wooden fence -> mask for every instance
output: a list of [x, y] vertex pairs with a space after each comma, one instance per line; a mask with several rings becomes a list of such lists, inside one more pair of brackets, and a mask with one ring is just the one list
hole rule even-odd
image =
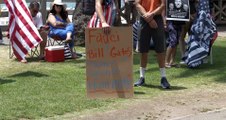
[[214, 13], [215, 11], [214, 16], [217, 24], [222, 24], [226, 25], [226, 0], [214, 0]]

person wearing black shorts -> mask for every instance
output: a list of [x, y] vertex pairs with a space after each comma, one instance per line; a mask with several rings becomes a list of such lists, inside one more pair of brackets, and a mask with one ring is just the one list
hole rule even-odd
[[[166, 45], [165, 34], [162, 16], [161, 15], [164, 9], [165, 5], [165, 0], [157, 0], [153, 1], [145, 0], [137, 0], [136, 7], [141, 16], [140, 20], [141, 24], [140, 38], [139, 43], [139, 50], [141, 54], [140, 59], [140, 77], [137, 82], [134, 83], [134, 86], [140, 86], [145, 85], [145, 72], [147, 64], [149, 48], [151, 39], [153, 40], [155, 46], [154, 47], [157, 54], [157, 59], [160, 70], [161, 77], [161, 81], [160, 83], [163, 89], [168, 89], [170, 88], [170, 84], [168, 82], [166, 78], [165, 63], [165, 57]], [[155, 6], [155, 5], [159, 5], [160, 6]]]

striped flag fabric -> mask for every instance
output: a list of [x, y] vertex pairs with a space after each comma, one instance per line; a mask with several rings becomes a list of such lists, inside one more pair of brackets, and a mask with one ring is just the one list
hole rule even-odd
[[193, 68], [197, 67], [204, 63], [205, 60], [208, 56], [210, 51], [211, 43], [212, 40], [216, 39], [216, 36], [215, 36], [217, 32], [216, 25], [213, 20], [210, 14], [209, 1], [207, 0], [199, 0], [199, 5], [198, 7], [196, 20], [194, 21], [192, 26], [191, 29], [191, 34], [188, 39], [187, 44], [187, 49], [185, 53], [184, 59], [188, 66], [188, 67]]
[[[115, 15], [116, 17], [116, 9], [115, 11], [116, 5], [113, 0], [106, 0], [104, 4], [106, 5], [102, 5], [103, 14], [104, 14], [106, 22], [111, 26], [112, 24], [113, 26]], [[102, 24], [99, 17], [98, 16], [96, 12], [95, 12], [88, 24], [87, 27], [90, 28], [101, 28], [102, 26]]]
[[9, 36], [14, 54], [19, 61], [24, 60], [29, 51], [36, 46], [42, 41], [42, 39], [39, 33], [32, 20], [32, 18], [28, 8], [25, 0], [4, 0], [5, 3], [8, 8], [9, 14]]

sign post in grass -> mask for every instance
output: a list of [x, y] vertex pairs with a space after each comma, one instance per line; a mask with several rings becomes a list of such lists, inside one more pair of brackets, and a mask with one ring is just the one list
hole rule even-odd
[[90, 98], [128, 98], [133, 97], [133, 70], [132, 65], [133, 65], [132, 42], [132, 27], [112, 27], [110, 34], [106, 35], [101, 28], [96, 28], [86, 29], [85, 33], [86, 53], [86, 80], [87, 96]]

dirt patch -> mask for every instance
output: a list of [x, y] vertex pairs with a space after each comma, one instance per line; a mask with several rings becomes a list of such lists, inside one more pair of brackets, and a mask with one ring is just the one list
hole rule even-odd
[[205, 88], [205, 87], [193, 90], [173, 91], [173, 94], [171, 91], [167, 91], [162, 95], [156, 98], [144, 99], [135, 100], [129, 104], [123, 105], [119, 109], [115, 110], [113, 110], [102, 112], [104, 111], [92, 113], [92, 111], [82, 115], [76, 116], [70, 115], [72, 116], [65, 116], [63, 117], [67, 119], [80, 120], [168, 120], [177, 118], [185, 116], [197, 114], [211, 111], [221, 109], [226, 107], [226, 90], [224, 89], [224, 85], [219, 85], [216, 87], [213, 88], [215, 89], [209, 88]]

